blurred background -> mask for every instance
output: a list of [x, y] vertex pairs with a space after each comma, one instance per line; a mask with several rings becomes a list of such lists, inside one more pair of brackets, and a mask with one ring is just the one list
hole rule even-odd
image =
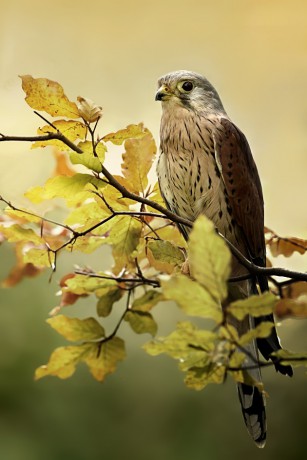
[[[104, 107], [104, 117], [100, 129], [101, 135], [141, 121], [152, 131], [157, 141], [161, 106], [154, 101], [157, 77], [172, 70], [187, 69], [202, 73], [215, 85], [231, 118], [245, 133], [253, 150], [263, 184], [266, 207], [266, 225], [280, 234], [306, 238], [307, 152], [307, 5], [305, 0], [199, 0], [139, 1], [79, 1], [55, 0], [51, 2], [10, 0], [1, 4], [0, 31], [0, 133], [31, 136], [42, 123], [25, 103], [19, 75], [25, 74], [52, 79], [61, 83], [70, 99], [75, 100], [78, 95], [90, 98]], [[135, 337], [125, 325], [119, 335], [127, 339], [128, 359], [119, 365], [117, 372], [101, 384], [92, 380], [85, 368], [80, 368], [72, 379], [65, 381], [50, 378], [34, 383], [33, 372], [36, 367], [46, 362], [52, 349], [65, 343], [45, 322], [51, 308], [57, 304], [56, 293], [61, 275], [72, 269], [73, 263], [86, 264], [102, 270], [110, 265], [110, 254], [101, 251], [97, 256], [84, 259], [78, 254], [62, 258], [61, 267], [50, 282], [48, 273], [38, 278], [24, 281], [15, 289], [0, 291], [0, 457], [6, 460], [73, 460], [106, 458], [219, 460], [226, 458], [273, 459], [304, 459], [307, 419], [306, 374], [299, 369], [292, 380], [277, 375], [271, 368], [263, 372], [268, 394], [268, 441], [265, 450], [257, 450], [249, 438], [242, 420], [234, 384], [229, 380], [222, 386], [211, 386], [199, 393], [186, 389], [174, 362], [164, 357], [150, 358], [139, 347], [150, 337]], [[30, 151], [30, 145], [23, 143], [0, 143], [0, 193], [18, 205], [28, 204], [22, 194], [28, 187], [43, 183], [53, 170], [54, 162], [50, 149]], [[284, 347], [295, 350], [307, 350], [306, 322], [286, 320], [278, 328]], [[181, 315], [173, 305], [157, 307], [155, 316], [160, 325], [159, 335], [167, 334]], [[14, 262], [11, 248], [4, 244], [1, 248], [1, 279]], [[306, 270], [303, 258], [299, 256], [290, 259], [278, 258], [277, 265]], [[70, 311], [81, 316], [95, 313], [94, 304], [84, 300]], [[120, 163], [120, 151], [108, 156], [108, 166], [116, 173]]]

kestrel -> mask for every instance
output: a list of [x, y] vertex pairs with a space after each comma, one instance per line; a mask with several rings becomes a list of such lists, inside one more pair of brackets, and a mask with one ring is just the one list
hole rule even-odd
[[[162, 113], [160, 133], [160, 154], [157, 166], [157, 172], [161, 193], [168, 208], [179, 216], [193, 221], [201, 214], [206, 215], [220, 232], [248, 259], [258, 265], [265, 266], [266, 254], [264, 235], [264, 220], [263, 197], [259, 175], [248, 143], [244, 135], [229, 118], [215, 89], [206, 78], [196, 73], [188, 71], [175, 71], [159, 78], [156, 100], [162, 101]], [[245, 423], [250, 434], [258, 447], [264, 447], [266, 439], [266, 425], [265, 398], [259, 387], [238, 383], [238, 392]], [[269, 337], [265, 339], [258, 339], [247, 346], [246, 365], [253, 367], [258, 360], [258, 348], [265, 359], [275, 361], [271, 354], [281, 348], [274, 326]], [[257, 282], [261, 291], [269, 290], [267, 280], [263, 275], [236, 282], [229, 283], [228, 302], [258, 293]], [[244, 321], [231, 320], [240, 335], [253, 328], [262, 321], [273, 321], [273, 315], [260, 318], [246, 317]], [[236, 277], [248, 274], [247, 270], [233, 256], [231, 277]], [[292, 375], [291, 366], [283, 366], [275, 362], [275, 369], [283, 374]], [[260, 367], [249, 371], [254, 381], [261, 382]], [[179, 225], [184, 238], [188, 240], [189, 228]]]

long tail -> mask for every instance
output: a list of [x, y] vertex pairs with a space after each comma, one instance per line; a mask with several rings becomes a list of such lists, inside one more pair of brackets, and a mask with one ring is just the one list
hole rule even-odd
[[[243, 416], [248, 432], [258, 447], [263, 448], [266, 441], [266, 434], [267, 428], [266, 423], [265, 396], [258, 386], [245, 383], [238, 383], [237, 388]], [[244, 363], [245, 367], [250, 368], [247, 372], [250, 379], [255, 382], [261, 384], [262, 380], [260, 367], [256, 365], [259, 360], [257, 342], [254, 340], [244, 347], [246, 352], [246, 359]], [[250, 280], [243, 283], [238, 283], [229, 286], [229, 300], [244, 298], [251, 294], [252, 285]], [[230, 322], [235, 326], [240, 336], [255, 327], [255, 323], [254, 318], [247, 316], [243, 321], [233, 320]]]

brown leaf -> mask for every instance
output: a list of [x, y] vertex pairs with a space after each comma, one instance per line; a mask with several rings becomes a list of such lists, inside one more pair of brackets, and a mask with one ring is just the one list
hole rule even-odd
[[289, 317], [294, 318], [307, 318], [307, 295], [303, 295], [295, 299], [280, 299], [276, 305], [275, 310], [276, 317], [283, 318]]
[[272, 256], [276, 257], [282, 255], [285, 257], [289, 257], [295, 252], [297, 252], [304, 255], [307, 250], [307, 240], [295, 237], [281, 237], [271, 230], [266, 227], [265, 226], [266, 244], [270, 249]]
[[56, 164], [54, 172], [53, 171], [53, 176], [72, 176], [76, 174], [76, 171], [71, 168], [71, 165], [66, 154], [56, 149], [54, 149], [53, 154], [55, 158]]

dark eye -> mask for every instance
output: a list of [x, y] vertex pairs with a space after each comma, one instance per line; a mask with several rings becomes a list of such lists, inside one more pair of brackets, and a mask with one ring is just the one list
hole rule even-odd
[[187, 92], [193, 91], [192, 90], [194, 86], [192, 82], [190, 81], [186, 81], [182, 83], [182, 89]]

